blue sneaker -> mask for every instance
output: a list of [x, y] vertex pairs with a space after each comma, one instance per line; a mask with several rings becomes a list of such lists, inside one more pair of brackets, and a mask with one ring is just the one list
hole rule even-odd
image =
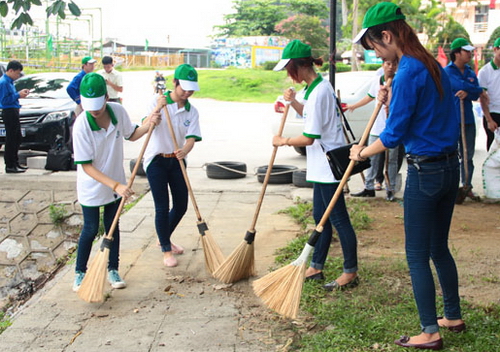
[[108, 280], [112, 287], [116, 289], [126, 288], [126, 284], [122, 279], [119, 274], [117, 270], [109, 270], [108, 273]]
[[85, 276], [85, 273], [80, 271], [76, 271], [75, 273], [75, 277], [74, 281], [73, 288], [72, 288], [74, 292], [77, 292], [79, 289]]

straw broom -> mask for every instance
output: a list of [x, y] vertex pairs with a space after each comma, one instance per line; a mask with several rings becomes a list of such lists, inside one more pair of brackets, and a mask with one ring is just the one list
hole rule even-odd
[[[198, 230], [201, 236], [201, 240], [204, 251], [205, 266], [208, 272], [212, 275], [216, 269], [224, 261], [224, 257], [220, 248], [211, 234], [206, 223], [202, 218], [189, 180], [185, 164], [183, 160], [179, 160], [180, 167], [185, 181], [197, 218], [197, 224]], [[169, 112], [167, 106], [164, 106], [166, 117], [171, 136], [175, 149], [179, 149], [176, 139]]]
[[[250, 228], [246, 233], [244, 240], [219, 267], [214, 273], [214, 277], [225, 283], [232, 283], [242, 279], [245, 279], [255, 275], [254, 245], [253, 244], [256, 232], [255, 227], [265, 193], [272, 169], [277, 152], [278, 147], [274, 147], [272, 154], [266, 173], [258, 202]], [[278, 134], [280, 137], [283, 131], [290, 104], [286, 104], [279, 129]]]
[[[110, 250], [113, 240], [113, 234], [115, 230], [122, 211], [125, 204], [126, 198], [122, 197], [112, 224], [106, 236], [104, 237], [99, 250], [96, 254], [91, 262], [77, 294], [83, 300], [90, 303], [95, 303], [104, 301], [104, 288], [106, 280], [107, 268]], [[127, 186], [131, 188], [139, 168], [140, 164], [154, 128], [154, 124], [150, 124], [145, 140], [132, 172], [129, 180]]]
[[[305, 274], [306, 266], [309, 256], [322, 232], [324, 226], [328, 220], [329, 216], [342, 192], [356, 162], [357, 161], [351, 160], [331, 200], [320, 221], [311, 235], [308, 240], [298, 259], [286, 266], [268, 274], [252, 283], [254, 292], [263, 302], [267, 307], [288, 318], [294, 319], [297, 317]], [[368, 138], [369, 133], [383, 104], [379, 100], [359, 142], [360, 145], [364, 145]], [[392, 79], [387, 80], [387, 86], [391, 85]]]

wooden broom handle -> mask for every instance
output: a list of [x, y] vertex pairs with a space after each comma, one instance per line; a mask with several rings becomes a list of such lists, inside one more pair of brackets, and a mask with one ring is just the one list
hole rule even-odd
[[[189, 193], [196, 215], [199, 222], [203, 221], [202, 220], [201, 214], [198, 208], [194, 195], [188, 176], [187, 172], [186, 167], [183, 160], [178, 160], [180, 165], [183, 176]], [[165, 112], [167, 122], [175, 150], [178, 150], [179, 148], [175, 135], [169, 112], [166, 104], [163, 108]]]
[[[133, 184], [134, 180], [139, 168], [144, 154], [155, 126], [152, 122], [150, 125], [144, 142], [138, 157], [135, 165], [133, 169], [129, 180], [127, 184], [127, 187], [131, 188]], [[126, 201], [126, 197], [122, 197], [118, 208], [116, 213], [109, 231], [105, 238], [112, 240], [114, 231], [118, 223], [118, 221]]]
[[[328, 220], [329, 216], [342, 192], [345, 185], [355, 165], [356, 161], [350, 160], [347, 168], [330, 202], [321, 219], [316, 227], [317, 232], [321, 233], [325, 224]], [[379, 100], [371, 116], [360, 140], [358, 144], [362, 145], [366, 144], [372, 127], [383, 105]], [[392, 78], [389, 78], [386, 83], [386, 87], [390, 87], [392, 83]]]
[[[277, 152], [278, 148], [276, 145], [273, 150], [266, 172], [259, 198], [250, 229], [248, 230], [251, 232], [255, 232], [255, 228], [258, 217], [261, 207], [266, 190], [267, 186], [275, 159]], [[278, 132], [277, 136], [282, 136], [286, 120], [291, 103], [285, 105], [285, 110], [284, 110]]]

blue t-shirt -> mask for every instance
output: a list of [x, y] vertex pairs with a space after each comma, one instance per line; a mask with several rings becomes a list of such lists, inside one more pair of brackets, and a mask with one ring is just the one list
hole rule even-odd
[[441, 71], [441, 82], [444, 93], [441, 98], [430, 73], [421, 61], [407, 55], [403, 55], [399, 63], [398, 70], [392, 85], [392, 95], [386, 127], [380, 135], [380, 139], [385, 147], [394, 148], [403, 142], [407, 153], [414, 155], [427, 156], [434, 156], [451, 153], [457, 149], [459, 133], [459, 116], [456, 112], [449, 78], [440, 65], [436, 62]]
[[16, 91], [14, 86], [13, 81], [6, 73], [0, 79], [0, 108], [4, 109], [11, 108], [21, 108], [19, 101], [20, 94]]
[[73, 100], [78, 104], [82, 103], [81, 102], [80, 97], [80, 84], [83, 78], [86, 74], [86, 72], [82, 69], [73, 79], [67, 87], [66, 89], [68, 94], [71, 98]]
[[475, 124], [475, 121], [473, 111], [472, 101], [479, 99], [482, 89], [479, 85], [478, 79], [476, 75], [469, 65], [465, 65], [464, 72], [463, 74], [457, 66], [451, 61], [444, 69], [448, 75], [451, 83], [457, 113], [458, 113], [460, 119], [460, 99], [454, 95], [461, 90], [468, 92], [467, 98], [463, 99], [464, 105], [464, 115], [466, 124]]

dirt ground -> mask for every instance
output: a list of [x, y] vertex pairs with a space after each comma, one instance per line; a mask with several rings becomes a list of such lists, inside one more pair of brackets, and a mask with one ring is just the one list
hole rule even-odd
[[[459, 274], [460, 294], [462, 298], [472, 303], [486, 306], [495, 303], [500, 303], [500, 203], [473, 202], [468, 199], [461, 206], [456, 204], [451, 227], [449, 245], [456, 262]], [[359, 251], [360, 260], [367, 260], [371, 256], [400, 256], [404, 258], [404, 243], [403, 210], [401, 202], [387, 202], [378, 198], [366, 211], [373, 220], [370, 230], [365, 230], [358, 233], [360, 246]]]

